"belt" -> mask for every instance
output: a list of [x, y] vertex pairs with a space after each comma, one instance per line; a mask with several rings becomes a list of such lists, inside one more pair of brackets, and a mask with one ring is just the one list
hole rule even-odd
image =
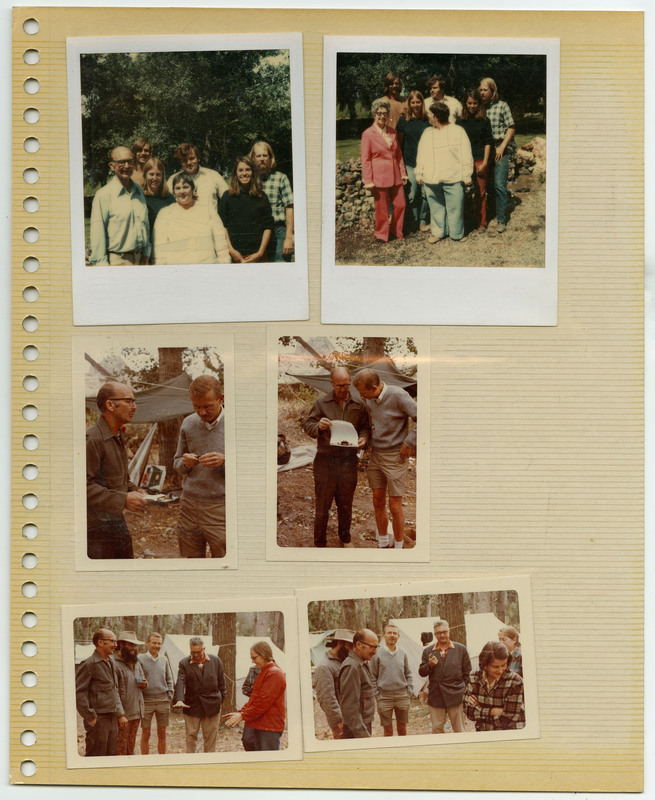
[[134, 250], [120, 252], [116, 251], [109, 251], [109, 252], [122, 257], [129, 256], [140, 256], [142, 252], [139, 248]]

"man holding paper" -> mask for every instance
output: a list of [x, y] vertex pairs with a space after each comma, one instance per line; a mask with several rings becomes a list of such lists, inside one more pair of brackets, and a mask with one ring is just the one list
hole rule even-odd
[[[328, 518], [333, 499], [336, 503], [338, 514], [338, 536], [343, 547], [353, 547], [350, 532], [353, 499], [357, 483], [357, 451], [365, 447], [369, 440], [371, 431], [368, 413], [364, 405], [353, 398], [350, 393], [350, 371], [344, 367], [337, 367], [329, 374], [332, 390], [315, 402], [303, 427], [309, 435], [317, 439], [317, 453], [313, 464], [315, 492], [314, 543], [316, 547], [326, 547]], [[333, 421], [345, 422], [354, 428], [350, 438], [340, 429], [337, 437], [333, 437]], [[342, 425], [334, 427], [348, 428]]]

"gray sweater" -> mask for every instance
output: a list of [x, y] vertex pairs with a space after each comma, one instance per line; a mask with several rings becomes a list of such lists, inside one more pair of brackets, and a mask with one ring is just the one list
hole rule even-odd
[[214, 428], [211, 431], [195, 412], [185, 418], [181, 426], [177, 448], [174, 459], [174, 468], [183, 478], [183, 498], [211, 503], [225, 503], [225, 465], [215, 468], [209, 468], [199, 464], [188, 469], [184, 466], [182, 458], [185, 453], [194, 453], [199, 456], [211, 452], [225, 453], [224, 416], [221, 416]]
[[169, 700], [173, 698], [174, 685], [172, 669], [168, 660], [165, 656], [159, 655], [156, 659], [151, 656], [149, 652], [138, 655], [138, 659], [143, 669], [148, 685], [143, 692], [145, 698], [151, 698], [167, 696]]
[[401, 649], [397, 647], [393, 653], [382, 644], [376, 654], [370, 662], [370, 670], [374, 687], [376, 694], [396, 693], [406, 691], [411, 696], [413, 689], [413, 679], [406, 653]]
[[409, 428], [409, 420], [417, 421], [417, 405], [407, 392], [399, 387], [383, 383], [383, 389], [381, 394], [378, 398], [365, 400], [372, 422], [372, 446], [374, 450], [391, 451], [399, 450], [404, 443], [412, 449], [416, 449], [416, 425], [410, 433]]

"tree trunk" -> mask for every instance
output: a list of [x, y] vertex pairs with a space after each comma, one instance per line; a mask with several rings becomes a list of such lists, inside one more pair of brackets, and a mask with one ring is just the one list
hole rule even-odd
[[[184, 417], [178, 417], [171, 420], [160, 422], [158, 426], [159, 456], [159, 463], [166, 467], [168, 476], [173, 473], [173, 464], [181, 423]], [[182, 374], [183, 370], [182, 361], [182, 353], [185, 348], [177, 347], [161, 347], [159, 351], [159, 382], [163, 383]]]
[[504, 624], [506, 621], [507, 608], [508, 602], [507, 591], [496, 591], [495, 606], [495, 614]]
[[341, 600], [342, 622], [344, 628], [356, 631], [359, 627], [357, 621], [357, 616], [355, 604], [355, 599], [348, 599], [346, 600]]
[[387, 622], [380, 619], [378, 600], [375, 598], [369, 598], [368, 627], [378, 635], [383, 632], [383, 625]]
[[480, 592], [476, 594], [476, 613], [488, 613], [492, 612], [492, 603], [491, 592]]
[[226, 687], [226, 695], [221, 708], [221, 715], [229, 713], [236, 709], [236, 613], [212, 614], [212, 627], [213, 631], [212, 644], [219, 646], [219, 657], [222, 663], [225, 675]]
[[193, 630], [194, 614], [185, 614], [183, 624], [183, 634], [189, 636], [193, 635]]
[[466, 645], [466, 633], [463, 602], [463, 598], [461, 593], [455, 594], [441, 594], [436, 596], [436, 601], [439, 617], [448, 621], [450, 628], [450, 637], [453, 642], [458, 642]]
[[373, 362], [385, 357], [385, 345], [386, 339], [382, 337], [364, 337], [363, 340], [361, 359], [364, 367], [372, 362]]
[[253, 635], [256, 637], [265, 637], [269, 635], [270, 621], [271, 612], [265, 611], [255, 612], [254, 631]]
[[285, 639], [284, 616], [282, 612], [276, 611], [272, 612], [271, 631], [270, 635], [273, 642], [280, 650], [284, 650], [285, 646]]

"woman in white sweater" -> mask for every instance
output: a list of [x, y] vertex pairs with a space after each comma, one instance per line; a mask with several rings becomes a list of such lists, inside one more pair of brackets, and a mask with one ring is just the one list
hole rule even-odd
[[431, 217], [429, 243], [435, 243], [448, 236], [456, 242], [464, 237], [464, 185], [472, 184], [473, 160], [470, 141], [463, 128], [449, 122], [449, 108], [444, 102], [436, 101], [430, 107], [428, 116], [431, 127], [425, 130], [420, 139], [417, 154], [415, 173], [418, 184], [424, 184]]

